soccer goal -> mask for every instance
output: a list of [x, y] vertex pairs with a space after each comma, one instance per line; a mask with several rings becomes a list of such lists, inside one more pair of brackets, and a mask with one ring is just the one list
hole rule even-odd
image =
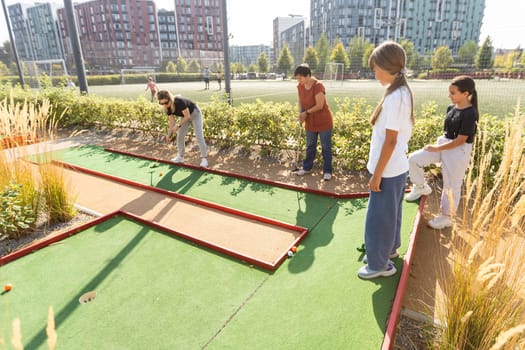
[[63, 59], [52, 59], [48, 60], [23, 61], [24, 67], [24, 71], [28, 76], [28, 82], [31, 87], [41, 89], [42, 87], [55, 86], [66, 83], [69, 76], [65, 62]]
[[344, 65], [343, 63], [339, 63], [329, 62], [331, 63], [327, 63], [325, 67], [325, 71], [323, 76], [323, 80], [326, 81], [330, 82], [331, 85], [335, 84], [339, 82], [342, 86], [344, 78]]
[[120, 72], [121, 80], [121, 84], [139, 84], [145, 83], [148, 77], [153, 77], [154, 81], [157, 81], [156, 70], [153, 68], [127, 68], [125, 69], [121, 69]]

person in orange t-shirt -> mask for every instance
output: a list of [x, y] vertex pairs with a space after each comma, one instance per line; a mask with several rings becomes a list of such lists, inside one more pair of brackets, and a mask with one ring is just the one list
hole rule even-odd
[[328, 182], [332, 176], [332, 135], [333, 123], [332, 114], [326, 100], [324, 85], [318, 80], [311, 75], [311, 71], [308, 65], [303, 63], [296, 68], [294, 75], [299, 84], [297, 85], [300, 112], [299, 119], [301, 124], [305, 123], [306, 135], [306, 153], [302, 168], [295, 172], [297, 176], [301, 176], [311, 172], [316, 155], [317, 141], [318, 137], [321, 143], [323, 163], [323, 179]]

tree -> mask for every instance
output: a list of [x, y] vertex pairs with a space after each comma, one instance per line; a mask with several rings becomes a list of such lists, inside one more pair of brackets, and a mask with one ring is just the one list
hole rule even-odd
[[255, 64], [250, 64], [248, 68], [248, 72], [253, 73], [257, 72], [258, 66]]
[[201, 70], [201, 65], [196, 60], [192, 60], [188, 68], [188, 72], [193, 73], [199, 73]]
[[466, 42], [459, 48], [456, 60], [457, 63], [461, 63], [469, 65], [473, 65], [475, 61], [476, 54], [478, 49], [477, 45], [474, 41], [470, 40]]
[[303, 58], [303, 62], [309, 65], [309, 66], [312, 71], [316, 71], [319, 64], [319, 58], [316, 49], [312, 47], [309, 47], [305, 49], [305, 54]]
[[246, 73], [246, 68], [242, 63], [236, 62], [235, 63], [231, 63], [231, 70], [232, 74]]
[[518, 63], [521, 52], [518, 50], [512, 50], [514, 51], [510, 51], [506, 56], [504, 67], [506, 69], [509, 71], [511, 71], [517, 64]]
[[172, 61], [171, 60], [167, 63], [165, 71], [170, 73], [174, 73], [177, 72], [177, 68], [176, 64]]
[[10, 41], [5, 41], [1, 47], [0, 45], [0, 62], [2, 62], [7, 66], [8, 66], [14, 61], [14, 57], [11, 46]]
[[10, 73], [9, 68], [7, 66], [4, 62], [0, 61], [0, 76], [8, 76]]
[[328, 62], [330, 53], [329, 48], [328, 40], [325, 33], [323, 32], [320, 37], [316, 44], [316, 51], [318, 56], [318, 60], [317, 71], [320, 72], [324, 72], [325, 67], [327, 62]]
[[341, 42], [338, 42], [334, 47], [330, 56], [330, 62], [338, 63], [342, 63], [343, 65], [343, 72], [347, 70], [348, 69], [350, 65], [350, 61], [346, 52], [344, 46]]
[[478, 69], [490, 69], [493, 65], [493, 47], [491, 38], [488, 36], [483, 43], [478, 51], [475, 61], [475, 64]]
[[185, 59], [181, 56], [179, 56], [177, 60], [176, 67], [177, 65], [177, 71], [178, 73], [182, 73], [186, 72], [188, 64], [187, 63]]
[[285, 44], [281, 50], [277, 62], [278, 71], [285, 74], [286, 77], [288, 72], [291, 69], [294, 63], [293, 58], [289, 49], [287, 45]]
[[451, 50], [446, 46], [441, 46], [436, 49], [436, 50], [431, 60], [431, 66], [433, 70], [446, 70], [453, 62], [453, 58]]
[[267, 73], [269, 68], [269, 60], [267, 56], [264, 52], [261, 52], [261, 53], [257, 59], [257, 65], [260, 73]]
[[363, 59], [365, 48], [365, 42], [363, 38], [359, 36], [354, 36], [349, 44], [348, 55], [350, 63], [349, 68], [353, 71], [360, 71], [362, 66]]
[[364, 50], [362, 60], [362, 68], [367, 69], [369, 69], [369, 63], [368, 65], [369, 58], [375, 48], [374, 44], [370, 43], [367, 43]]
[[411, 41], [406, 39], [401, 39], [400, 44], [404, 49], [406, 53], [407, 59], [406, 66], [411, 69], [418, 68], [419, 64], [419, 53], [414, 49], [414, 45]]

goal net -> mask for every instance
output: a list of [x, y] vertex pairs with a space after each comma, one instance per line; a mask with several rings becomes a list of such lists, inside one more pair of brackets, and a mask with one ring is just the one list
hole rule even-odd
[[146, 82], [148, 77], [152, 77], [155, 82], [157, 81], [157, 77], [156, 72], [154, 68], [129, 68], [125, 69], [121, 69], [120, 72], [121, 80], [121, 84], [141, 84]]
[[344, 78], [344, 65], [343, 63], [339, 63], [329, 62], [331, 63], [327, 63], [325, 67], [325, 71], [323, 76], [323, 80], [326, 81], [331, 82], [329, 83], [334, 84], [338, 82], [342, 85]]
[[37, 88], [39, 89], [54, 86], [66, 86], [69, 76], [65, 62], [63, 59], [51, 59], [49, 60], [23, 61], [24, 75], [27, 76], [27, 82], [31, 88]]

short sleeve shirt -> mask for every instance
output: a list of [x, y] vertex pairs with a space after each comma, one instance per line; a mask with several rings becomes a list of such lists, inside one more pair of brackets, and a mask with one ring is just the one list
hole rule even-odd
[[392, 154], [383, 172], [382, 177], [394, 177], [400, 175], [408, 170], [408, 160], [407, 156], [408, 148], [408, 143], [412, 133], [411, 110], [411, 98], [409, 90], [405, 87], [401, 87], [385, 97], [380, 114], [373, 128], [370, 148], [369, 159], [367, 166], [368, 171], [373, 174], [379, 160], [382, 148], [386, 138], [386, 129], [397, 131], [397, 141]]
[[176, 96], [175, 98], [174, 96], [174, 101], [173, 106], [167, 109], [166, 114], [169, 115], [174, 115], [179, 117], [183, 117], [182, 111], [187, 108], [189, 109], [190, 115], [197, 107], [197, 106], [194, 102], [187, 98], [180, 96]]
[[[321, 110], [316, 111], [310, 114], [306, 120], [306, 130], [314, 132], [320, 132], [332, 129], [333, 125], [332, 115], [330, 109], [326, 100]], [[316, 105], [315, 96], [319, 93], [326, 94], [324, 85], [318, 80], [313, 77], [314, 81], [313, 85], [309, 90], [300, 84], [297, 86], [299, 98], [299, 102], [304, 111]]]
[[464, 109], [457, 109], [454, 105], [450, 105], [447, 109], [447, 115], [444, 124], [445, 137], [449, 139], [455, 139], [459, 135], [463, 135], [467, 136], [466, 143], [473, 143], [477, 128], [478, 114], [475, 108], [471, 106]]

